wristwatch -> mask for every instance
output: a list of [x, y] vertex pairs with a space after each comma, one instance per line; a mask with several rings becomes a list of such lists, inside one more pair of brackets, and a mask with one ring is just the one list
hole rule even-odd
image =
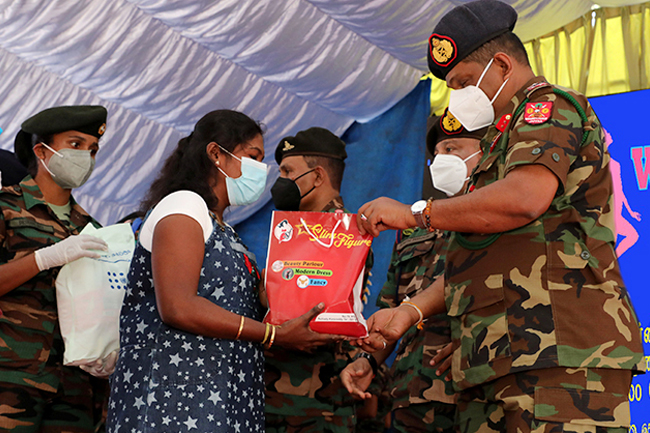
[[427, 200], [420, 200], [416, 202], [411, 206], [411, 212], [415, 219], [417, 224], [419, 228], [425, 229], [426, 225], [423, 217], [423, 213], [425, 209], [427, 204]]
[[375, 358], [370, 354], [366, 352], [360, 352], [352, 359], [355, 360], [360, 358], [364, 358], [368, 360], [372, 369], [374, 375], [376, 375], [378, 370], [378, 364]]

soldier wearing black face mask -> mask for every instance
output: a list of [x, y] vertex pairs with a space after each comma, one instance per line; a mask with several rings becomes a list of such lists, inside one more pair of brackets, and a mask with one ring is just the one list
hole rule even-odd
[[345, 143], [328, 130], [317, 127], [313, 127], [299, 132], [294, 136], [289, 136], [282, 139], [276, 149], [275, 158], [280, 167], [280, 176], [271, 190], [273, 200], [277, 209], [295, 211], [329, 211], [333, 208], [342, 210], [343, 204], [339, 193], [347, 155], [345, 149]]
[[[336, 426], [336, 431], [355, 431], [357, 404], [342, 384], [339, 375], [347, 364], [359, 351], [345, 341], [320, 347], [311, 353], [293, 352], [272, 349], [265, 352], [266, 429], [266, 433], [289, 433], [299, 431], [306, 426], [310, 426], [310, 431], [317, 432], [331, 431], [331, 426]], [[347, 156], [344, 142], [324, 128], [313, 127], [281, 140], [275, 152], [275, 157], [280, 169], [280, 176], [270, 191], [277, 210], [331, 212], [346, 211], [339, 193]], [[366, 279], [372, 264], [372, 253], [366, 263]], [[312, 385], [296, 387], [296, 383]]]

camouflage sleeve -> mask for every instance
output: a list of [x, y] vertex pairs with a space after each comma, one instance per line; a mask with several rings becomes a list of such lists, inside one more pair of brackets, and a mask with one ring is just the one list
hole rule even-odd
[[391, 259], [387, 273], [387, 278], [377, 298], [376, 304], [380, 309], [387, 308], [393, 308], [398, 305], [397, 292], [397, 279], [395, 263], [398, 256], [396, 248], [399, 242], [395, 242], [391, 256]]
[[520, 165], [536, 164], [543, 165], [556, 175], [562, 187], [564, 189], [569, 168], [578, 155], [583, 134], [583, 126], [582, 121], [574, 106], [564, 97], [554, 94], [550, 88], [548, 93], [535, 92], [530, 103], [547, 102], [552, 103], [549, 119], [543, 123], [537, 124], [530, 124], [525, 120], [526, 110], [516, 119], [509, 136], [509, 141], [505, 163], [505, 174]]

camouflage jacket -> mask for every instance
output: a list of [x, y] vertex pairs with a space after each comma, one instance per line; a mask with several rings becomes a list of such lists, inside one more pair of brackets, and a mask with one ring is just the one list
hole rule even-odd
[[[59, 268], [54, 268], [40, 273], [28, 281], [0, 297], [0, 381], [31, 386], [44, 390], [55, 392], [61, 376], [63, 346], [58, 324], [54, 282]], [[22, 258], [41, 248], [55, 243], [73, 234], [78, 234], [88, 222], [100, 227], [72, 198], [72, 209], [69, 221], [60, 221], [47, 204], [35, 181], [28, 175], [19, 185], [6, 187], [0, 190], [0, 265]]]
[[[400, 341], [395, 360], [392, 364], [389, 379], [389, 387], [394, 409], [410, 406], [409, 405], [434, 401], [446, 403], [455, 403], [455, 397], [451, 382], [446, 381], [435, 374], [435, 367], [431, 367], [429, 363], [436, 352], [451, 341], [449, 320], [445, 313], [425, 319], [421, 330], [414, 326], [410, 328]], [[431, 285], [444, 271], [444, 252], [448, 238], [448, 232], [437, 231], [429, 232], [419, 228], [398, 232], [398, 238], [394, 247], [388, 271], [387, 280], [379, 294], [377, 306], [381, 308], [392, 308], [397, 306], [407, 298], [413, 297]]]
[[[447, 254], [445, 295], [448, 313], [452, 318], [452, 337], [460, 346], [453, 354], [452, 369], [455, 385], [463, 389], [515, 372], [561, 366], [642, 370], [643, 353], [638, 322], [622, 279], [614, 249], [615, 238], [611, 175], [608, 167], [609, 155], [604, 144], [603, 129], [587, 98], [577, 92], [548, 84], [543, 77], [535, 77], [520, 90], [489, 129], [482, 143], [484, 154], [472, 175], [468, 191], [484, 187], [505, 177], [512, 169], [525, 164], [541, 164], [557, 176], [559, 188], [547, 211], [528, 225], [495, 236], [453, 233]], [[571, 99], [580, 104], [578, 110]]]
[[[347, 342], [342, 342], [319, 347], [310, 353], [287, 350], [275, 347], [265, 351], [265, 374], [266, 412], [279, 415], [294, 416], [354, 416], [356, 401], [351, 397], [339, 378], [340, 373], [359, 350]], [[330, 202], [322, 212], [333, 212], [337, 210], [345, 210], [342, 199], [338, 197]], [[372, 265], [372, 251], [366, 262], [366, 280]]]

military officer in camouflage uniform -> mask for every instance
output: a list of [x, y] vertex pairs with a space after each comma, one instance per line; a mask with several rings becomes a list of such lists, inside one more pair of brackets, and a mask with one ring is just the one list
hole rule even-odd
[[[266, 431], [275, 433], [354, 432], [356, 402], [342, 385], [339, 376], [341, 371], [359, 350], [345, 341], [320, 347], [310, 353], [294, 352], [273, 348], [265, 353], [266, 421]], [[345, 144], [330, 131], [316, 126], [281, 139], [274, 156], [280, 167], [280, 176], [271, 191], [275, 207], [280, 210], [333, 212], [345, 210], [340, 192], [346, 157]], [[372, 265], [372, 256], [366, 263], [366, 273]]]
[[54, 282], [60, 266], [81, 257], [100, 257], [95, 250], [106, 249], [106, 244], [98, 238], [78, 234], [86, 224], [99, 225], [75, 202], [70, 189], [80, 186], [91, 175], [99, 139], [105, 131], [106, 109], [100, 106], [67, 106], [47, 109], [25, 121], [15, 140], [15, 153], [30, 174], [17, 185], [5, 187], [0, 193], [0, 341], [0, 431], [23, 432], [94, 432], [93, 397], [89, 374], [76, 367], [63, 367], [63, 343], [58, 324]]
[[[626, 431], [630, 421], [628, 392], [633, 374], [643, 371], [643, 352], [638, 321], [623, 282], [614, 249], [615, 237], [611, 178], [602, 126], [586, 97], [572, 90], [552, 85], [532, 72], [523, 44], [512, 32], [518, 15], [510, 5], [494, 0], [481, 0], [457, 6], [440, 20], [429, 40], [429, 66], [433, 73], [451, 88], [450, 110], [467, 129], [490, 125], [482, 142], [484, 154], [471, 177], [467, 195], [433, 202], [422, 212], [383, 197], [359, 209], [361, 228], [376, 234], [385, 227], [404, 228], [417, 225], [453, 231], [446, 257], [445, 284], [435, 284], [412, 300], [428, 315], [446, 309], [452, 320], [452, 338], [458, 347], [452, 355], [452, 375], [459, 394], [458, 404], [460, 431]], [[370, 350], [393, 340], [418, 319], [417, 310], [400, 306], [390, 311], [381, 310], [371, 320], [372, 336], [360, 343]]]
[[[402, 338], [389, 374], [389, 386], [392, 403], [392, 428], [397, 432], [454, 432], [456, 404], [455, 393], [451, 382], [445, 379], [447, 372], [438, 372], [430, 364], [436, 354], [451, 342], [449, 317], [444, 313], [429, 317], [418, 326], [411, 326]], [[394, 308], [417, 295], [444, 275], [444, 256], [449, 233], [439, 230], [430, 231], [420, 228], [411, 228], [397, 232], [397, 238], [393, 251], [386, 281], [379, 295], [377, 305], [381, 308]], [[430, 117], [428, 121], [427, 146], [430, 152], [435, 155], [434, 162], [442, 155], [452, 155], [465, 161], [467, 173], [471, 172], [480, 159], [480, 140], [486, 132], [486, 127], [472, 132], [466, 130], [446, 109], [442, 116]], [[359, 397], [366, 398], [365, 385], [372, 374], [372, 358], [362, 357], [346, 367], [342, 374], [342, 380], [348, 390]], [[393, 350], [393, 345], [371, 355], [377, 364], [383, 363]], [[441, 182], [436, 175], [436, 183]]]

